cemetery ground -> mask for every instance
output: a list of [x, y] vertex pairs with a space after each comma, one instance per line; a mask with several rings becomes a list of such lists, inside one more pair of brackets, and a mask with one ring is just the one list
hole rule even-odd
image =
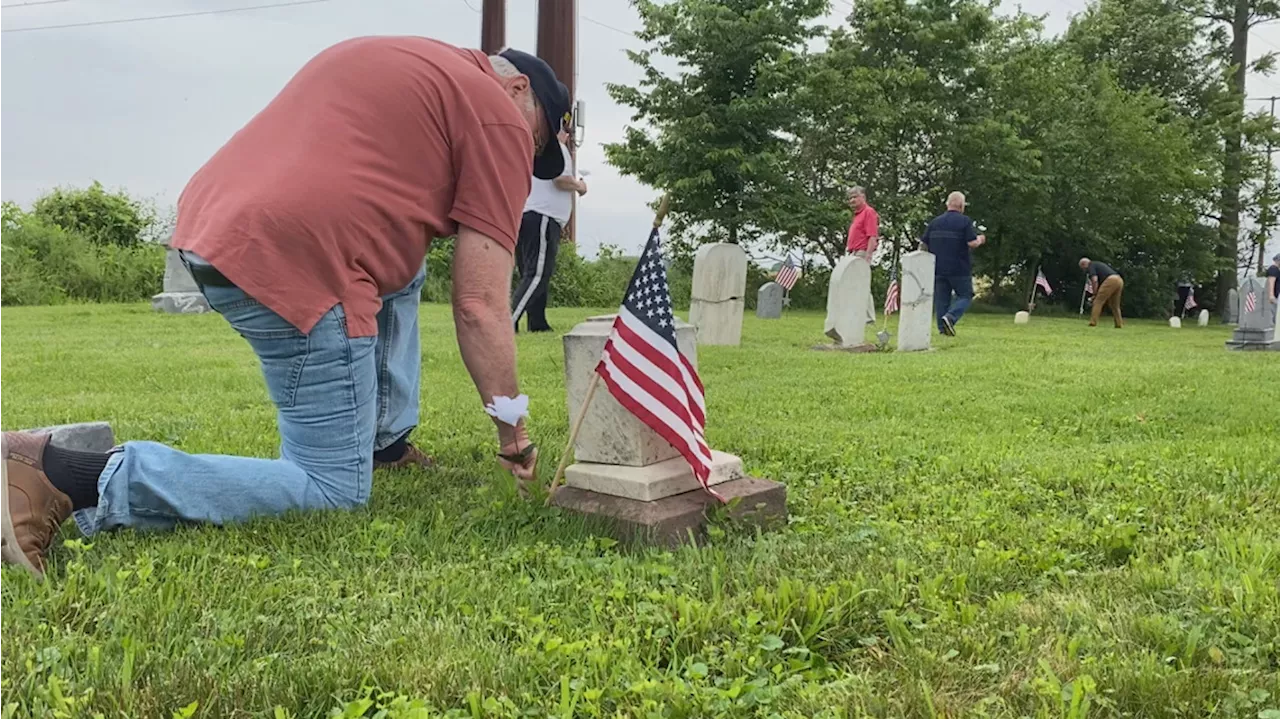
[[[556, 511], [520, 501], [493, 464], [493, 430], [461, 365], [446, 306], [424, 306], [423, 424], [415, 437], [439, 459], [439, 470], [376, 473], [371, 506], [359, 512], [299, 515], [229, 528], [187, 527], [167, 535], [120, 533], [83, 540], [68, 523], [44, 584], [8, 567], [3, 570], [3, 716], [234, 717], [372, 716], [378, 704], [406, 710], [377, 716], [783, 716], [1280, 717], [1280, 361], [1274, 354], [1226, 352], [1226, 327], [1169, 329], [1160, 321], [1090, 329], [1077, 318], [1042, 318], [1016, 328], [1008, 315], [971, 315], [931, 353], [815, 353], [823, 316], [794, 312], [775, 322], [746, 318], [741, 347], [700, 347], [712, 446], [742, 456], [750, 473], [787, 483], [791, 518], [784, 530], [765, 535], [719, 520], [706, 547], [672, 552], [621, 547]], [[4, 310], [4, 427], [109, 419], [120, 439], [158, 439], [190, 451], [275, 456], [273, 413], [249, 348], [216, 316], [165, 316], [133, 304]], [[568, 433], [559, 336], [520, 335], [520, 367], [548, 480]], [[593, 312], [576, 309], [550, 313], [560, 332]]]

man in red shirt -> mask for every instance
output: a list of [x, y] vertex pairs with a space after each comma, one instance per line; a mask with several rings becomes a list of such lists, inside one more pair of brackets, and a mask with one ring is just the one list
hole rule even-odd
[[430, 460], [406, 441], [417, 420], [419, 389], [418, 302], [427, 247], [433, 238], [456, 236], [452, 304], [461, 356], [498, 431], [499, 463], [524, 485], [535, 480], [537, 453], [524, 427], [528, 398], [519, 393], [508, 291], [521, 213], [533, 176], [552, 180], [563, 172], [563, 156], [554, 138], [569, 110], [569, 92], [542, 60], [514, 50], [493, 57], [419, 37], [368, 37], [345, 41], [320, 53], [303, 67], [281, 92], [197, 172], [181, 195], [172, 246], [179, 249], [212, 308], [221, 313], [257, 354], [277, 416], [282, 442], [279, 460], [189, 454], [157, 443], [129, 442], [109, 453], [76, 452], [49, 445], [47, 434], [4, 433], [3, 559], [38, 572], [58, 527], [72, 511], [85, 534], [121, 527], [162, 530], [184, 522], [224, 523], [294, 510], [352, 508], [368, 502], [373, 466], [428, 465]]
[[[854, 214], [848, 232], [846, 251], [870, 263], [878, 244], [878, 212], [867, 203], [864, 187], [854, 186], [848, 191], [848, 203]], [[867, 305], [869, 313], [868, 322], [872, 324], [876, 321], [874, 305], [870, 298], [870, 290], [869, 285], [866, 291], [868, 296]]]

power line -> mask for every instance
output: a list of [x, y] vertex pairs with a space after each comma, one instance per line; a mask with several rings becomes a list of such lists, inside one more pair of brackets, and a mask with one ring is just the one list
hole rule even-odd
[[580, 15], [581, 19], [599, 26], [630, 37], [636, 37], [634, 32], [615, 27], [592, 18], [585, 15]]
[[27, 3], [0, 3], [0, 10], [7, 10], [10, 8], [28, 8], [32, 5], [55, 5], [61, 3], [69, 3], [73, 0], [28, 0]]
[[274, 8], [300, 6], [327, 2], [331, 0], [293, 0], [286, 2], [281, 2], [252, 6], [160, 15], [147, 16], [109, 20], [72, 23], [0, 30], [3, 33], [15, 33], [116, 24], [132, 23], [228, 13], [249, 11]]

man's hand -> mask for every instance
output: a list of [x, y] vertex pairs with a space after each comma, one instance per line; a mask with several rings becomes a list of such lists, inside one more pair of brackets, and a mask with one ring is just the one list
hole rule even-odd
[[976, 248], [981, 246], [986, 243], [986, 238], [985, 234], [978, 235], [974, 241], [967, 243], [972, 248]]
[[510, 441], [503, 441], [500, 449], [498, 461], [500, 466], [514, 476], [517, 481], [517, 486], [522, 495], [527, 493], [528, 486], [537, 482], [536, 469], [538, 457], [537, 449], [529, 439], [522, 423], [512, 431]]
[[577, 191], [580, 196], [584, 196], [588, 190], [587, 185], [584, 180], [579, 179], [577, 182]]

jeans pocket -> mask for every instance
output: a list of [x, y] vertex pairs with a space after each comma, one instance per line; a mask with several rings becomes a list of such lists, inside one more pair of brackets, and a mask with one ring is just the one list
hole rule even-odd
[[271, 400], [280, 408], [294, 407], [300, 379], [310, 353], [309, 338], [271, 310], [252, 299], [245, 299], [217, 309], [249, 344], [258, 357]]

